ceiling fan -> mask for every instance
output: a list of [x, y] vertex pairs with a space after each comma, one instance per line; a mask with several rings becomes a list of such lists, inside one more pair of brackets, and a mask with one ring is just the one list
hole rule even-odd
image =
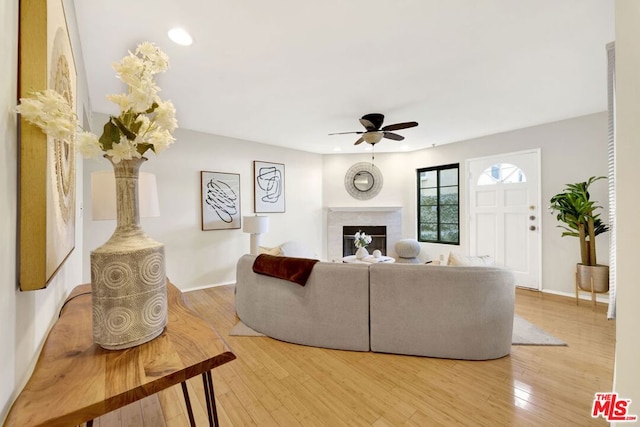
[[382, 138], [385, 138], [397, 141], [402, 141], [404, 137], [396, 133], [390, 131], [394, 131], [418, 126], [418, 123], [414, 121], [410, 122], [399, 123], [388, 125], [382, 127], [384, 119], [384, 115], [379, 113], [371, 113], [363, 116], [359, 120], [366, 130], [364, 131], [358, 131], [334, 133], [328, 135], [353, 134], [363, 135], [353, 144], [357, 145], [363, 142], [366, 142], [373, 145], [381, 141]]

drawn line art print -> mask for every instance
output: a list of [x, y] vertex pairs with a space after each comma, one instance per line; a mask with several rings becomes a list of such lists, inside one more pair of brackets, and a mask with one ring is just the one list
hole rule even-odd
[[254, 207], [255, 213], [272, 213], [285, 212], [285, 171], [284, 164], [266, 162], [258, 161], [254, 161]]
[[240, 174], [201, 171], [201, 196], [202, 218], [202, 230], [237, 229], [241, 227], [240, 182]]

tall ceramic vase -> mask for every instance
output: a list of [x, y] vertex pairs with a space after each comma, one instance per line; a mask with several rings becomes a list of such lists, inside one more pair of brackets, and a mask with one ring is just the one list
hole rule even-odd
[[145, 158], [134, 159], [113, 163], [116, 186], [117, 227], [109, 240], [91, 253], [91, 274], [94, 342], [106, 349], [114, 350], [128, 348], [150, 341], [162, 333], [167, 322], [167, 302], [164, 245], [153, 240], [144, 233], [139, 223], [138, 183], [139, 169]]

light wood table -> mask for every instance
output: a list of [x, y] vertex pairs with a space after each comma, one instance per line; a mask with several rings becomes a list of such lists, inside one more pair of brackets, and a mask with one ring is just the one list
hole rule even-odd
[[124, 350], [106, 350], [93, 343], [91, 292], [90, 285], [80, 285], [74, 289], [62, 308], [60, 317], [48, 335], [32, 376], [14, 403], [5, 422], [5, 426], [64, 426], [77, 425], [93, 419], [179, 383], [182, 385], [191, 423], [195, 425], [185, 381], [197, 375], [203, 375], [210, 425], [217, 425], [217, 419], [211, 370], [234, 359], [234, 355], [212, 326], [185, 305], [181, 291], [168, 281], [167, 285], [168, 303], [168, 324], [162, 335], [147, 343]]

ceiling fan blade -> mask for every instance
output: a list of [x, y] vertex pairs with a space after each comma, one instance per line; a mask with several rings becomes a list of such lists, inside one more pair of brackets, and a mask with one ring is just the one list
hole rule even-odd
[[350, 132], [347, 132], [331, 133], [327, 135], [334, 135], [351, 134], [361, 134], [366, 133], [363, 131], [354, 131]]
[[384, 120], [384, 115], [379, 113], [371, 113], [365, 115], [360, 119], [360, 123], [369, 131], [374, 130], [379, 130]]
[[381, 128], [380, 130], [385, 131], [391, 131], [409, 128], [418, 126], [418, 122], [412, 121], [414, 122], [395, 123], [397, 124], [388, 125]]
[[363, 118], [359, 119], [359, 120], [363, 127], [369, 131], [373, 131], [377, 130], [372, 122], [366, 119]]
[[405, 139], [403, 136], [390, 132], [385, 131], [384, 133], [383, 131], [383, 137], [386, 138], [398, 141], [401, 141]]
[[364, 137], [360, 137], [354, 144], [354, 145], [358, 145], [362, 143], [363, 141], [364, 143]]

